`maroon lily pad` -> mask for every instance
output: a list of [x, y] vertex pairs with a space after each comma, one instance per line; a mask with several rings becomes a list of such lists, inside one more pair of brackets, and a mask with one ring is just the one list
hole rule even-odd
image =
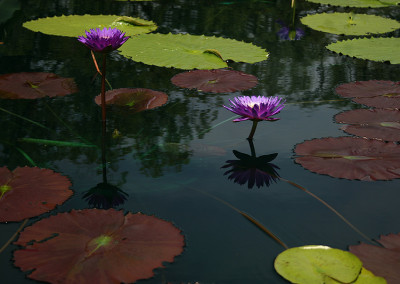
[[385, 81], [373, 80], [368, 81], [361, 81], [353, 82], [341, 85], [336, 88], [336, 92], [341, 96], [346, 97], [353, 98], [353, 101], [362, 104], [372, 107], [383, 108], [400, 109], [400, 82]]
[[163, 262], [174, 262], [174, 257], [182, 253], [184, 244], [184, 238], [180, 231], [169, 222], [150, 216], [129, 213], [125, 216], [122, 211], [113, 210], [87, 209], [83, 210], [73, 210], [68, 213], [61, 213], [42, 220], [25, 229], [15, 244], [26, 247], [14, 252], [15, 265], [26, 271], [34, 270], [28, 277], [36, 280], [54, 283], [94, 283], [99, 284], [122, 283], [130, 283], [153, 276], [153, 269], [163, 266]]
[[12, 172], [3, 166], [0, 170], [0, 222], [19, 221], [42, 214], [51, 210], [69, 198], [74, 193], [69, 188], [72, 184], [67, 177], [48, 169], [42, 169], [35, 167], [31, 168], [29, 167], [17, 168]]
[[381, 139], [387, 141], [400, 141], [400, 112], [396, 110], [374, 109], [359, 109], [357, 110], [353, 110], [341, 113], [335, 116], [336, 122], [350, 124], [350, 125], [340, 128], [348, 133], [362, 137], [365, 137], [375, 139]]
[[324, 174], [339, 178], [354, 179], [370, 181], [379, 180], [390, 180], [396, 178], [400, 178], [400, 145], [393, 143], [387, 143], [377, 140], [370, 140], [361, 138], [345, 137], [340, 137], [336, 138], [326, 138], [309, 140], [297, 145], [294, 152], [299, 156], [294, 160], [307, 169], [315, 173]]
[[[141, 88], [122, 88], [113, 90], [105, 92], [105, 99], [106, 105], [111, 104], [119, 106], [126, 107], [135, 112], [138, 112], [146, 110], [155, 108], [163, 105], [167, 103], [168, 98], [167, 94], [149, 89]], [[101, 95], [97, 95], [95, 99], [96, 104], [101, 105]]]
[[78, 91], [76, 84], [72, 78], [63, 78], [53, 73], [35, 72], [24, 72], [20, 73], [6, 74], [0, 76], [0, 98], [7, 99], [34, 99], [48, 97], [64, 96]]
[[375, 275], [380, 276], [385, 278], [388, 284], [398, 284], [400, 281], [400, 234], [390, 234], [386, 236], [381, 236], [380, 240], [376, 240], [383, 245], [383, 247], [362, 243], [358, 245], [349, 246], [349, 251], [359, 257], [362, 262], [364, 267], [374, 273]]
[[204, 92], [219, 93], [224, 93], [250, 89], [257, 85], [258, 79], [254, 75], [243, 73], [243, 72], [225, 69], [217, 69], [213, 70], [197, 70], [181, 73], [174, 76], [171, 80], [173, 84], [182, 88], [197, 89]]

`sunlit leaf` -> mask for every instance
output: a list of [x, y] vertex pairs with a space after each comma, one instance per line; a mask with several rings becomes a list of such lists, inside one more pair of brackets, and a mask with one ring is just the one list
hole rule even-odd
[[68, 213], [61, 213], [42, 220], [25, 229], [15, 244], [25, 247], [14, 252], [15, 265], [19, 267], [24, 271], [32, 271], [27, 277], [40, 281], [55, 283], [94, 283], [98, 284], [125, 283], [132, 283], [140, 279], [145, 279], [153, 276], [153, 269], [163, 266], [163, 262], [173, 262], [175, 257], [183, 252], [184, 239], [180, 231], [169, 222], [150, 216], [129, 213], [124, 215], [123, 211], [94, 209], [74, 210]]
[[12, 172], [3, 166], [0, 170], [0, 222], [14, 221], [18, 221], [45, 213], [55, 208], [56, 206], [61, 204], [71, 196], [73, 192], [68, 188], [72, 185], [67, 177], [48, 169], [41, 169], [36, 167], [30, 168], [29, 167], [17, 168]]
[[312, 15], [308, 15], [302, 18], [301, 22], [309, 27], [319, 31], [335, 34], [354, 35], [361, 35], [385, 33], [393, 31], [400, 28], [400, 23], [394, 20], [378, 16], [365, 14], [343, 13], [336, 12], [334, 13], [321, 13]]
[[49, 97], [64, 96], [78, 91], [75, 83], [72, 78], [63, 78], [53, 73], [33, 72], [23, 72], [21, 73], [5, 74], [0, 76], [0, 98], [7, 99], [35, 99], [45, 97]]
[[327, 45], [326, 48], [337, 53], [354, 57], [362, 59], [366, 59], [374, 61], [384, 62], [388, 61], [392, 64], [400, 64], [400, 38], [361, 38], [357, 39], [340, 41]]
[[204, 92], [219, 93], [226, 93], [253, 88], [258, 83], [258, 79], [253, 75], [237, 71], [225, 69], [217, 69], [215, 70], [198, 70], [181, 73], [174, 76], [171, 80], [172, 83], [182, 88], [197, 89]]
[[130, 39], [120, 48], [121, 54], [135, 61], [142, 62], [146, 64], [167, 67], [173, 67], [181, 69], [218, 69], [227, 67], [227, 60], [241, 62], [254, 63], [268, 59], [268, 52], [261, 48], [252, 44], [225, 38], [217, 37], [198, 36], [186, 34], [144, 34]]
[[382, 277], [374, 275], [371, 271], [368, 270], [363, 267], [360, 274], [355, 282], [350, 283], [353, 284], [387, 284], [387, 281]]
[[369, 7], [374, 8], [381, 7], [385, 7], [399, 4], [400, 2], [399, 0], [387, 0], [383, 1], [379, 0], [307, 0], [307, 1], [315, 3], [325, 4], [330, 5], [348, 7]]
[[117, 28], [126, 33], [127, 36], [131, 36], [154, 31], [157, 27], [154, 22], [138, 18], [134, 18], [125, 16], [111, 15], [68, 15], [70, 16], [51, 17], [34, 20], [23, 23], [24, 27], [35, 32], [40, 32], [45, 34], [62, 36], [77, 37], [81, 35], [85, 35], [85, 30], [88, 31], [91, 29], [109, 27]]
[[369, 140], [361, 138], [345, 137], [315, 139], [303, 142], [295, 147], [295, 152], [298, 157], [294, 160], [310, 171], [321, 174], [326, 174], [336, 178], [356, 179], [369, 181], [380, 180], [388, 180], [400, 178], [400, 145], [392, 143], [387, 143], [377, 140]]

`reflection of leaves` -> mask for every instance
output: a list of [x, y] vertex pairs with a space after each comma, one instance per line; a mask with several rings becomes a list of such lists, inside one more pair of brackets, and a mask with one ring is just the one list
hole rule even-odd
[[83, 198], [87, 201], [89, 205], [93, 206], [94, 208], [98, 208], [107, 209], [116, 207], [123, 204], [126, 201], [128, 194], [123, 191], [115, 186], [107, 183], [99, 183], [84, 194]]
[[173, 262], [175, 256], [181, 254], [184, 243], [184, 239], [180, 231], [169, 222], [150, 216], [129, 213], [125, 216], [123, 211], [90, 209], [84, 210], [74, 210], [69, 213], [62, 213], [40, 221], [25, 229], [15, 244], [26, 247], [14, 252], [15, 265], [24, 270], [34, 270], [28, 277], [36, 280], [55, 283], [131, 283], [137, 280], [152, 277], [154, 268], [163, 266], [163, 262]]

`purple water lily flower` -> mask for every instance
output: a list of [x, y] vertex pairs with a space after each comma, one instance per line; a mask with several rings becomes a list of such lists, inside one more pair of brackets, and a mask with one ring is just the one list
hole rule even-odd
[[80, 35], [77, 40], [84, 44], [93, 51], [101, 53], [107, 53], [117, 49], [129, 39], [129, 37], [124, 35], [125, 33], [116, 28], [105, 28], [101, 29], [97, 28], [95, 29], [90, 29], [90, 31], [85, 31], [86, 37]]

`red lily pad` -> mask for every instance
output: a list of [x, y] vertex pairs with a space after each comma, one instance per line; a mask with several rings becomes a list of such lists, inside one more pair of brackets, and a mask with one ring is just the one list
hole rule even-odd
[[173, 84], [181, 88], [198, 89], [199, 91], [215, 93], [226, 93], [250, 89], [257, 85], [258, 79], [254, 75], [243, 73], [243, 72], [225, 69], [217, 69], [213, 70], [197, 70], [181, 73], [174, 76], [171, 80]]
[[53, 283], [94, 283], [99, 284], [122, 283], [130, 283], [153, 276], [153, 269], [163, 266], [163, 262], [174, 262], [174, 257], [182, 253], [184, 244], [184, 238], [180, 231], [169, 222], [154, 217], [141, 214], [124, 213], [113, 209], [104, 210], [94, 209], [87, 209], [83, 210], [73, 210], [68, 213], [62, 213], [42, 220], [25, 229], [15, 244], [26, 247], [14, 252], [15, 265], [19, 267], [24, 271], [34, 271], [27, 276], [32, 279]]
[[335, 116], [336, 122], [350, 124], [350, 125], [340, 128], [348, 133], [359, 136], [375, 139], [381, 139], [387, 141], [400, 141], [400, 112], [396, 110], [374, 109], [359, 109], [357, 110], [353, 110], [341, 113]]
[[295, 149], [295, 153], [300, 156], [294, 160], [307, 169], [315, 173], [324, 174], [339, 178], [354, 179], [370, 181], [379, 180], [390, 180], [396, 178], [400, 178], [400, 145], [393, 143], [387, 143], [377, 140], [369, 140], [361, 138], [345, 137], [340, 137], [336, 138], [326, 138], [309, 140], [297, 145]]
[[[138, 112], [146, 110], [155, 108], [163, 105], [167, 103], [168, 98], [167, 94], [149, 89], [141, 88], [122, 88], [113, 90], [105, 92], [105, 100], [106, 104], [111, 104], [119, 106], [126, 107], [135, 112]], [[97, 95], [95, 99], [96, 104], [101, 105], [101, 95]]]
[[380, 276], [385, 278], [388, 284], [398, 284], [400, 281], [400, 234], [391, 234], [379, 237], [381, 239], [376, 241], [383, 245], [383, 247], [362, 243], [358, 245], [349, 246], [349, 251], [357, 256], [363, 262], [363, 266], [374, 273], [375, 275]]
[[0, 170], [0, 222], [19, 221], [42, 214], [54, 209], [56, 206], [61, 204], [70, 197], [74, 193], [68, 188], [72, 185], [67, 177], [48, 169], [42, 169], [35, 167], [31, 168], [29, 167], [17, 168], [12, 172], [3, 166]]
[[63, 78], [53, 73], [35, 72], [24, 72], [20, 73], [6, 74], [0, 76], [0, 98], [7, 99], [34, 99], [48, 97], [64, 96], [78, 91], [76, 84], [72, 78]]
[[344, 97], [348, 97], [353, 98], [353, 101], [362, 104], [372, 107], [383, 108], [400, 109], [400, 82], [372, 80], [369, 81], [363, 81], [353, 82], [341, 85], [336, 88], [336, 92], [340, 95]]

